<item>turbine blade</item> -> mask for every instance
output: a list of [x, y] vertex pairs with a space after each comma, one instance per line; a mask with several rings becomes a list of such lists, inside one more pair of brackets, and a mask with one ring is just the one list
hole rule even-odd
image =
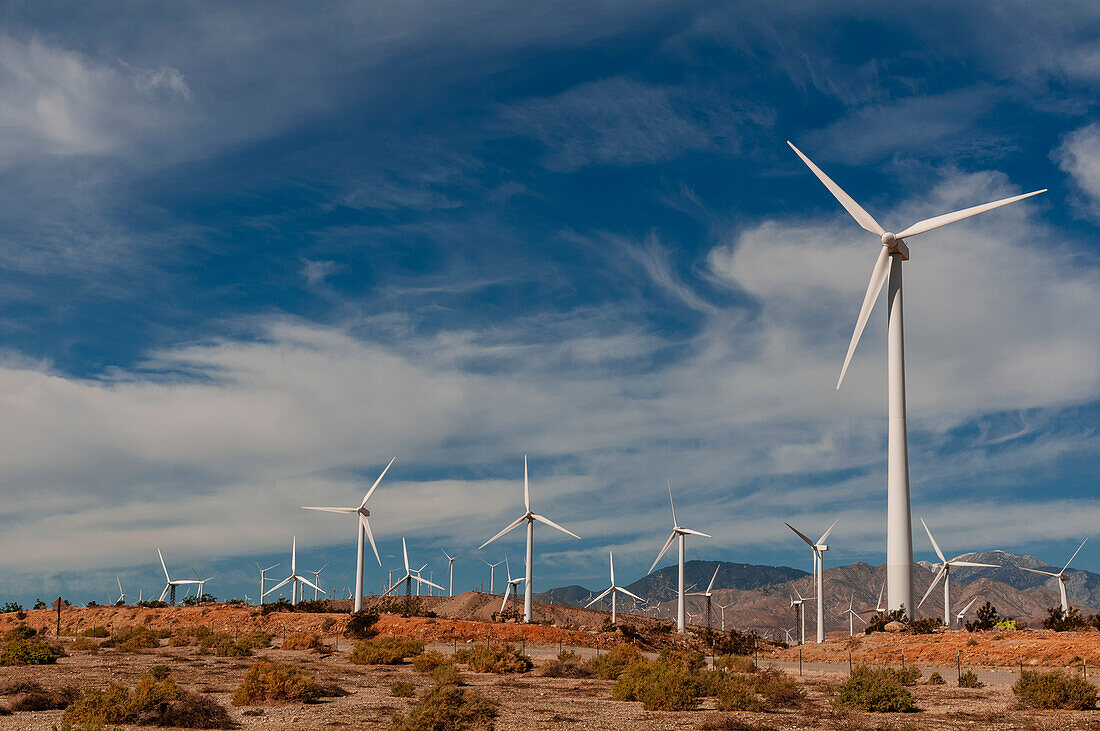
[[684, 528], [680, 528], [679, 531], [681, 533], [695, 535], [703, 537], [711, 538], [712, 536], [703, 532], [691, 529]]
[[614, 589], [612, 588], [608, 588], [603, 592], [587, 604], [585, 608], [587, 608], [603, 599], [606, 596]]
[[301, 509], [329, 512], [343, 514], [349, 514], [358, 512], [356, 508], [330, 507], [301, 506]]
[[613, 552], [609, 551], [610, 569], [610, 577], [612, 586], [614, 586], [615, 582], [614, 568], [613, 557]]
[[1046, 188], [1028, 193], [1011, 197], [923, 220], [912, 225], [896, 235], [896, 239], [902, 239], [924, 233], [938, 228], [1008, 204], [1046, 192]]
[[721, 566], [720, 562], [716, 567], [715, 571], [704, 595], [709, 595], [712, 589], [719, 570]]
[[536, 520], [554, 528], [579, 540], [579, 536], [566, 529], [541, 515], [535, 514], [531, 516]]
[[1001, 566], [997, 565], [963, 561], [952, 561], [948, 563], [952, 566], [967, 567], [979, 567], [998, 568]]
[[264, 597], [279, 589], [291, 581], [294, 577], [288, 577], [264, 593]]
[[850, 342], [836, 387], [838, 391], [851, 361], [858, 343], [874, 305], [889, 274], [890, 262], [890, 254], [888, 249], [883, 246], [874, 265], [865, 296]]
[[528, 472], [527, 455], [524, 455], [524, 501], [527, 512], [530, 512], [530, 498], [529, 487]]
[[161, 551], [158, 546], [157, 550], [160, 561], [166, 577], [166, 579], [170, 584], [171, 580], [165, 564]]
[[497, 539], [506, 534], [521, 524], [525, 520], [527, 516], [523, 515], [497, 534], [481, 545], [479, 549], [483, 548]]
[[446, 591], [444, 588], [437, 584], [436, 584], [429, 580], [424, 579], [419, 576], [415, 574], [411, 577], [421, 584], [427, 585], [433, 587], [442, 591]]
[[829, 528], [825, 532], [818, 541], [818, 544], [824, 544], [832, 530], [838, 522], [840, 518], [837, 518]]
[[1056, 577], [1059, 575], [1052, 572], [1041, 570], [1034, 569], [1023, 567], [1017, 567], [1026, 571], [1051, 577]]
[[793, 531], [808, 545], [812, 547], [815, 545], [811, 539], [788, 523], [784, 523]]
[[360, 510], [365, 506], [370, 497], [378, 486], [379, 484], [390, 467], [396, 459], [396, 455], [387, 465], [365, 495], [359, 507]]
[[674, 524], [674, 527], [678, 526], [677, 518], [676, 517], [674, 503], [671, 489], [670, 480], [667, 480], [670, 502]]
[[407, 549], [405, 537], [402, 538], [402, 539], [404, 568], [405, 567], [407, 574], [411, 573], [407, 554]]
[[323, 591], [319, 587], [303, 577], [297, 577], [300, 582], [305, 584], [319, 591]]
[[374, 553], [375, 553], [378, 564], [381, 568], [382, 564], [370, 527], [368, 519], [363, 515], [359, 513], [359, 519], [361, 526], [365, 533], [368, 539]]
[[672, 544], [678, 534], [674, 531], [670, 535], [647, 574], [651, 573], [657, 564]]
[[639, 601], [646, 601], [626, 589], [621, 587], [615, 587], [615, 590], [634, 598]]
[[1088, 539], [1086, 538], [1072, 556], [1063, 569], [1061, 573], [1065, 571], [1069, 566], [1072, 561], [1083, 547], [1085, 543]]
[[788, 144], [817, 177], [827, 188], [863, 229], [881, 236], [885, 231], [878, 222], [857, 203], [794, 145], [788, 140]]
[[961, 619], [973, 604], [977, 601], [978, 597], [974, 597], [957, 615], [957, 619]]
[[930, 530], [922, 518], [921, 517], [921, 522], [925, 529], [938, 557], [939, 557], [942, 563], [948, 563], [940, 548], [934, 538]]
[[918, 608], [922, 605], [924, 600], [929, 596], [932, 591], [946, 572], [946, 568], [941, 568], [934, 578], [927, 591], [918, 604]]

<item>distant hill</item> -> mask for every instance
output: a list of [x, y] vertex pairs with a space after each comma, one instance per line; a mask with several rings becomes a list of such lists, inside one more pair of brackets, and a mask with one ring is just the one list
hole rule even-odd
[[581, 607], [597, 594], [577, 584], [564, 587], [558, 587], [545, 592], [534, 594], [534, 599], [541, 602]]
[[[714, 589], [730, 589], [751, 590], [799, 579], [810, 574], [804, 571], [784, 566], [779, 567], [716, 561], [685, 561], [685, 586], [697, 585], [692, 591], [704, 591], [712, 578], [716, 567], [720, 567], [714, 585]], [[678, 584], [678, 566], [674, 565], [657, 570], [627, 586], [630, 591], [644, 598], [666, 601], [675, 598]]]

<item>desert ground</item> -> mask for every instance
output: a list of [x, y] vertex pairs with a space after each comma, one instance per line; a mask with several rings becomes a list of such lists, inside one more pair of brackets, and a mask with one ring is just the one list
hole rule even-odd
[[[1035, 711], [1018, 708], [1011, 687], [1019, 667], [1070, 667], [1075, 672], [1100, 665], [1100, 632], [1056, 633], [1030, 630], [1004, 633], [947, 632], [929, 635], [876, 634], [866, 637], [834, 636], [821, 646], [813, 644], [800, 648], [770, 649], [761, 653], [760, 664], [778, 667], [798, 681], [808, 698], [796, 708], [763, 713], [716, 711], [714, 698], [703, 699], [697, 711], [647, 712], [640, 703], [612, 701], [612, 680], [542, 677], [539, 670], [565, 647], [589, 657], [623, 639], [616, 633], [601, 631], [607, 613], [543, 605], [538, 610], [551, 624], [541, 625], [493, 622], [478, 618], [483, 608], [500, 600], [472, 593], [449, 599], [434, 598], [430, 603], [440, 617], [407, 617], [384, 613], [376, 626], [382, 636], [420, 639], [444, 654], [475, 643], [512, 642], [523, 647], [536, 663], [533, 672], [516, 675], [478, 674], [460, 666], [465, 682], [498, 705], [497, 729], [971, 729], [1045, 729], [1100, 728], [1100, 711]], [[197, 625], [236, 635], [260, 628], [276, 635], [272, 646], [247, 657], [216, 657], [193, 647], [163, 646], [138, 652], [103, 649], [95, 654], [73, 650], [54, 665], [0, 667], [0, 688], [17, 681], [35, 681], [46, 687], [102, 687], [111, 681], [132, 685], [154, 665], [167, 664], [181, 687], [213, 697], [225, 705], [239, 728], [388, 728], [394, 715], [407, 712], [417, 698], [393, 697], [391, 687], [400, 680], [414, 684], [418, 696], [432, 685], [431, 679], [408, 666], [354, 665], [347, 660], [354, 641], [341, 636], [347, 613], [262, 613], [250, 606], [204, 605], [167, 608], [106, 607], [62, 609], [62, 636], [56, 637], [57, 611], [49, 609], [0, 616], [0, 631], [24, 622], [67, 649], [77, 633], [94, 625], [117, 628], [133, 625], [178, 630]], [[925, 679], [936, 668], [949, 682], [936, 687], [921, 682], [911, 688], [919, 711], [905, 714], [875, 714], [837, 709], [831, 702], [847, 672], [849, 660], [895, 665], [904, 660], [921, 668]], [[237, 707], [229, 699], [252, 664], [264, 658], [289, 663], [312, 672], [321, 681], [341, 687], [348, 694], [307, 705]], [[0, 729], [49, 729], [61, 723], [62, 711], [20, 712], [0, 717]], [[310, 629], [325, 638], [324, 651], [281, 650], [284, 634]], [[983, 688], [959, 688], [954, 684], [956, 664], [980, 671]], [[685, 644], [673, 635], [662, 641], [671, 645]], [[455, 616], [443, 616], [449, 606]]]

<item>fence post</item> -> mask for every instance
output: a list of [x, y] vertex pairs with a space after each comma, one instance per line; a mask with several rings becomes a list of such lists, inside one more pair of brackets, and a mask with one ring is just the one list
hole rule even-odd
[[959, 650], [957, 656], [957, 681], [961, 679], [961, 650]]
[[853, 657], [851, 649], [849, 652], [849, 672], [851, 676], [853, 669]]
[[799, 674], [801, 677], [803, 673], [802, 662], [802, 649], [800, 646], [799, 651]]

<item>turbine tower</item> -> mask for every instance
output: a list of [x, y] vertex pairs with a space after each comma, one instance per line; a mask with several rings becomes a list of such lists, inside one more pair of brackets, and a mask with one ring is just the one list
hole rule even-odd
[[520, 525], [526, 521], [526, 567], [524, 609], [524, 621], [530, 623], [533, 618], [533, 527], [536, 520], [577, 539], [580, 537], [543, 516], [533, 513], [531, 509], [527, 461], [528, 456], [524, 455], [524, 493], [525, 513], [504, 529], [483, 544], [478, 548], [483, 548]]
[[259, 602], [261, 606], [263, 605], [266, 580], [266, 571], [273, 569], [280, 565], [279, 563], [273, 565], [266, 568], [261, 568], [257, 562], [249, 562], [253, 564], [260, 573], [259, 592]]
[[812, 548], [814, 561], [813, 565], [817, 598], [817, 644], [824, 643], [823, 575], [823, 556], [825, 551], [829, 550], [829, 546], [825, 542], [838, 521], [839, 517], [822, 535], [816, 543], [810, 540], [807, 536], [796, 529], [790, 523], [784, 523]]
[[317, 589], [318, 587], [303, 576], [296, 574], [296, 537], [292, 537], [292, 568], [290, 576], [268, 590], [265, 594], [270, 594], [276, 591], [288, 583], [291, 583], [292, 596], [291, 597], [291, 604], [296, 605], [300, 595], [304, 590], [302, 584]]
[[378, 566], [382, 565], [369, 524], [370, 511], [365, 508], [367, 502], [396, 458], [396, 456], [391, 460], [365, 495], [362, 501], [358, 507], [303, 507], [302, 509], [321, 511], [342, 514], [353, 514], [357, 516], [357, 546], [355, 591], [353, 611], [358, 612], [362, 610], [363, 600], [363, 585], [365, 554], [364, 536], [368, 539], [378, 562]]
[[124, 603], [127, 596], [124, 592], [121, 583], [120, 579], [116, 574], [116, 582], [118, 583], [119, 593], [119, 599], [114, 603], [117, 604]]
[[706, 603], [706, 627], [709, 631], [711, 623], [711, 614], [712, 592], [713, 586], [720, 568], [721, 564], [719, 563], [705, 592], [698, 592], [690, 594], [690, 596], [700, 596], [705, 597]]
[[789, 595], [791, 608], [797, 607], [797, 611], [800, 621], [800, 644], [804, 645], [806, 636], [805, 631], [805, 609], [804, 604], [805, 600], [814, 597], [802, 597], [795, 587], [794, 594], [798, 597], [797, 600]]
[[921, 522], [926, 531], [934, 549], [940, 560], [939, 569], [927, 591], [917, 606], [919, 608], [927, 598], [938, 583], [940, 579], [944, 578], [944, 625], [950, 627], [951, 618], [950, 607], [950, 571], [952, 567], [979, 567], [998, 568], [998, 565], [970, 562], [960, 560], [964, 553], [948, 561], [944, 556], [922, 517]]
[[1081, 544], [1061, 571], [1054, 573], [1042, 570], [1032, 569], [1021, 567], [1026, 571], [1052, 577], [1057, 579], [1060, 593], [1061, 607], [1064, 612], [1068, 612], [1068, 605], [1066, 589], [1066, 582], [1065, 573], [1072, 561], [1088, 539], [1086, 538]]
[[600, 601], [609, 594], [611, 595], [611, 622], [613, 627], [617, 625], [617, 616], [616, 593], [621, 593], [631, 597], [638, 601], [642, 599], [625, 588], [616, 585], [615, 580], [613, 557], [613, 552], [609, 551], [610, 571], [611, 584], [606, 590], [587, 604], [585, 609]]
[[448, 554], [445, 550], [441, 549], [448, 560], [448, 566], [449, 582], [448, 595], [453, 597], [453, 565], [456, 559], [462, 556], [462, 554], [457, 554], [453, 557]]
[[199, 582], [195, 580], [172, 580], [167, 570], [161, 551], [158, 546], [157, 550], [166, 578], [166, 585], [160, 596], [158, 601], [165, 602], [165, 597], [170, 595], [169, 602], [172, 606], [175, 604], [176, 587], [186, 585], [198, 584]]
[[869, 214], [788, 140], [788, 144], [861, 227], [879, 237], [882, 247], [877, 258], [837, 384], [839, 389], [868, 318], [885, 282], [889, 278], [887, 359], [888, 381], [887, 565], [889, 610], [904, 609], [912, 613], [912, 539], [906, 423], [902, 289], [902, 263], [910, 258], [905, 239], [1044, 192], [1045, 189], [1011, 197], [923, 220], [897, 233], [888, 232]]
[[685, 602], [685, 536], [689, 534], [704, 537], [712, 537], [708, 534], [680, 526], [676, 517], [670, 482], [668, 480], [668, 487], [673, 520], [673, 529], [670, 535], [647, 574], [651, 573], [666, 552], [674, 541], [678, 541], [678, 572], [677, 631], [682, 634], [686, 633]]
[[481, 559], [482, 563], [483, 563], [490, 567], [490, 595], [495, 595], [495, 568], [500, 565], [503, 561], [492, 564], [488, 562]]

